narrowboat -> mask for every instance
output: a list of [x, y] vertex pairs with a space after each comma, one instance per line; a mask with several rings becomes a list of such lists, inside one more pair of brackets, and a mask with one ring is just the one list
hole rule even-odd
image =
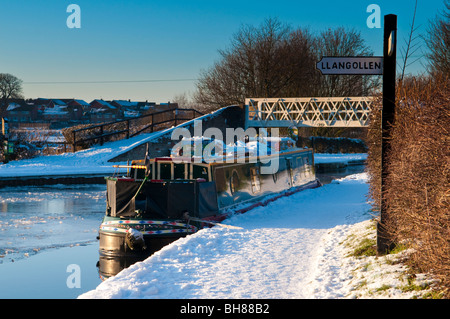
[[[309, 148], [297, 148], [291, 138], [267, 138], [269, 146], [267, 152], [262, 152], [257, 148], [251, 148], [252, 141], [248, 142], [241, 153], [235, 149], [230, 153], [227, 146], [223, 144], [225, 151], [216, 145], [217, 152], [213, 154], [213, 160], [195, 158], [194, 152], [185, 153], [175, 149], [169, 157], [148, 158], [132, 161], [131, 165], [117, 166], [127, 168], [127, 175], [106, 177], [107, 193], [107, 208], [99, 232], [100, 255], [109, 256], [138, 255], [156, 251], [177, 239], [196, 232], [202, 228], [217, 225], [231, 214], [244, 212], [254, 207], [303, 189], [321, 186], [320, 182], [315, 176], [313, 150]], [[209, 139], [203, 139], [201, 145], [205, 146]], [[193, 143], [189, 138], [186, 143]]]

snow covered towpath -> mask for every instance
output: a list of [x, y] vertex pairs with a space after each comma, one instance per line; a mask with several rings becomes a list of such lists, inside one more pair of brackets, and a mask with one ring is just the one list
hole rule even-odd
[[342, 242], [353, 224], [370, 219], [369, 208], [366, 197], [368, 187], [365, 173], [350, 176], [317, 189], [306, 190], [277, 200], [264, 207], [258, 207], [244, 214], [231, 217], [225, 223], [241, 227], [243, 229], [230, 229], [218, 227], [203, 230], [170, 244], [144, 261], [136, 263], [113, 277], [100, 284], [96, 289], [83, 294], [78, 298], [169, 298], [173, 299], [216, 298], [248, 298], [257, 299], [284, 298], [342, 298], [349, 292], [346, 283], [351, 277], [351, 270], [342, 266]]

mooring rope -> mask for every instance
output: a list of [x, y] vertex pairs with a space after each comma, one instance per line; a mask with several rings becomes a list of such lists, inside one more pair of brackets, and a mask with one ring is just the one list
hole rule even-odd
[[107, 221], [102, 223], [102, 225], [117, 225], [115, 224], [122, 225], [141, 225], [145, 224], [152, 225], [152, 224], [157, 225], [168, 225], [185, 227], [187, 226], [194, 227], [194, 226], [183, 223], [172, 221], [151, 220], [121, 220], [117, 221]]
[[[193, 233], [197, 230], [194, 230], [190, 228], [180, 228], [176, 229], [158, 230], [147, 231], [143, 231], [137, 230], [138, 231], [145, 235], [147, 234], [151, 235], [155, 234], [159, 234], [180, 233]], [[106, 231], [116, 232], [121, 233], [126, 233], [129, 229], [104, 226], [100, 226], [100, 229]]]

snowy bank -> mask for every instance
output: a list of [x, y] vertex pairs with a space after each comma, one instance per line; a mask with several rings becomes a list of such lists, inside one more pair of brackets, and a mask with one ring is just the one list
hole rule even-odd
[[149, 134], [144, 134], [128, 139], [106, 143], [102, 146], [97, 146], [84, 150], [78, 151], [74, 153], [66, 153], [58, 155], [42, 156], [30, 159], [16, 161], [12, 161], [7, 164], [0, 165], [0, 177], [58, 176], [59, 175], [76, 175], [99, 174], [112, 174], [115, 170], [113, 163], [107, 161], [141, 144], [157, 138], [166, 131], [162, 131]]
[[353, 224], [370, 219], [370, 206], [366, 200], [367, 189], [366, 174], [357, 174], [317, 189], [307, 190], [277, 200], [264, 207], [259, 207], [241, 215], [235, 215], [224, 222], [243, 229], [229, 229], [217, 227], [202, 230], [167, 246], [144, 261], [135, 264], [102, 283], [95, 289], [80, 296], [79, 298], [222, 298], [343, 298], [350, 292], [345, 282], [351, 279], [350, 271], [347, 267], [340, 269], [344, 256], [341, 256], [339, 244], [347, 235]]
[[[380, 257], [368, 255], [354, 256], [355, 251], [360, 249], [363, 246], [367, 246], [367, 242], [375, 244], [376, 240], [376, 220], [368, 220], [352, 226], [347, 237], [340, 244], [336, 252], [345, 257], [341, 260], [339, 277], [342, 281], [343, 290], [346, 298], [353, 299], [401, 299], [430, 298], [433, 286], [438, 289], [436, 280], [430, 274], [413, 274], [404, 262], [413, 251], [410, 249], [401, 250]], [[330, 235], [335, 236], [335, 230], [331, 230]]]

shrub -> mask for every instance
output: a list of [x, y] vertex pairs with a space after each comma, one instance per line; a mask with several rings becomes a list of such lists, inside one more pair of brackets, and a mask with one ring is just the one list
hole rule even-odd
[[[388, 173], [386, 191], [386, 227], [395, 242], [408, 242], [415, 251], [411, 261], [419, 270], [432, 273], [442, 280], [442, 284], [449, 294], [450, 282], [450, 220], [449, 215], [450, 143], [450, 100], [448, 78], [438, 77], [434, 78], [412, 78], [398, 84], [396, 103], [396, 116], [393, 128], [388, 163]], [[370, 194], [377, 206], [380, 200], [381, 134], [380, 130], [381, 116], [381, 100], [379, 97], [372, 114], [367, 142], [368, 148], [368, 166], [370, 189]]]

